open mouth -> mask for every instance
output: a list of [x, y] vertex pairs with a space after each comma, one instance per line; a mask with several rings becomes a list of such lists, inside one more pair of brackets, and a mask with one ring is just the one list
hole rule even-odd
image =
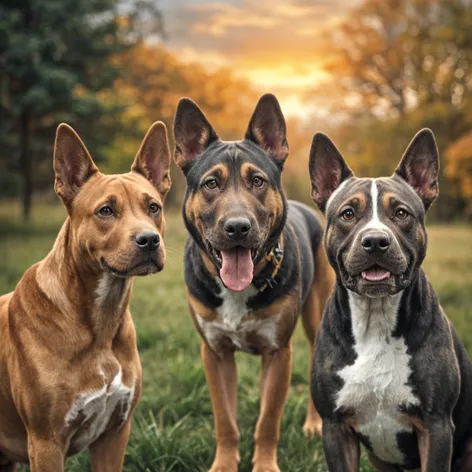
[[375, 265], [367, 269], [360, 274], [364, 280], [371, 282], [378, 282], [386, 280], [391, 277], [391, 272], [377, 265]]
[[234, 291], [241, 291], [247, 288], [252, 283], [254, 272], [254, 262], [258, 254], [258, 249], [245, 248], [241, 246], [236, 246], [230, 249], [223, 250], [219, 250], [209, 245], [210, 251], [215, 261], [217, 262], [220, 276], [226, 287]]
[[223, 261], [223, 257], [222, 252], [228, 252], [238, 248], [245, 250], [249, 250], [251, 254], [251, 257], [253, 262], [253, 264], [258, 256], [259, 252], [258, 248], [249, 249], [238, 246], [229, 250], [224, 251], [216, 249], [212, 245], [208, 243], [208, 247], [209, 251], [210, 254], [217, 263], [218, 269], [222, 268]]

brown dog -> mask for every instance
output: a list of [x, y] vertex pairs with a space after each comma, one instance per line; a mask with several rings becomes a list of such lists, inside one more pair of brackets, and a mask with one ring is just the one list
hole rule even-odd
[[[190, 234], [185, 253], [185, 274], [190, 312], [202, 340], [202, 357], [214, 411], [217, 447], [211, 472], [236, 472], [239, 461], [239, 436], [236, 417], [237, 376], [234, 352], [241, 351], [261, 356], [261, 399], [260, 414], [255, 433], [254, 472], [278, 472], [276, 452], [282, 415], [290, 384], [292, 356], [291, 338], [300, 312], [311, 349], [312, 357], [316, 333], [325, 304], [333, 288], [334, 274], [328, 262], [322, 243], [323, 220], [311, 209], [300, 203], [286, 201], [281, 182], [281, 174], [288, 151], [285, 120], [275, 96], [268, 94], [261, 98], [250, 121], [244, 141], [223, 142], [196, 104], [188, 99], [181, 99], [177, 110], [174, 129], [176, 145], [175, 160], [186, 176], [187, 186], [183, 212], [185, 224]], [[304, 432], [308, 436], [321, 432], [321, 420], [310, 398]]]
[[69, 126], [62, 124], [57, 131], [54, 154], [55, 190], [68, 210], [68, 216], [51, 251], [45, 259], [27, 270], [14, 291], [0, 298], [0, 472], [15, 471], [15, 462], [29, 462], [32, 472], [63, 472], [66, 457], [90, 447], [92, 471], [121, 471], [130, 430], [132, 414], [139, 397], [141, 386], [141, 367], [136, 344], [135, 330], [128, 307], [131, 294], [133, 276], [154, 273], [162, 270], [165, 260], [165, 251], [162, 238], [165, 228], [162, 206], [171, 184], [169, 176], [170, 155], [165, 126], [158, 121], [148, 132], [128, 174], [107, 176], [100, 173], [79, 137]]

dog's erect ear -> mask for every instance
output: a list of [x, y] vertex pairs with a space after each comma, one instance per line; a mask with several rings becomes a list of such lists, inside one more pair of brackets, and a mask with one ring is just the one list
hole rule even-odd
[[65, 205], [68, 209], [72, 201], [80, 189], [90, 177], [98, 171], [98, 169], [81, 139], [78, 135], [69, 125], [62, 123], [57, 128], [54, 150], [53, 166], [55, 174], [55, 180], [54, 189]]
[[265, 150], [272, 159], [282, 168], [289, 152], [289, 147], [286, 135], [286, 124], [279, 103], [274, 95], [270, 94], [265, 94], [259, 101], [251, 118], [245, 135], [245, 139], [252, 141]]
[[159, 192], [164, 199], [171, 186], [171, 181], [169, 172], [171, 156], [168, 140], [166, 127], [164, 123], [157, 121], [149, 128], [131, 167], [131, 171], [142, 174]]
[[195, 159], [211, 144], [219, 139], [218, 136], [201, 110], [190, 98], [182, 98], [179, 102], [176, 113], [174, 123], [175, 152], [174, 156], [176, 163], [181, 170], [185, 173], [190, 163]]
[[398, 166], [394, 172], [401, 177], [412, 187], [422, 200], [426, 210], [427, 210], [437, 197], [439, 192], [439, 185], [438, 181], [439, 175], [439, 156], [434, 134], [430, 129], [425, 128], [417, 133], [409, 145]]
[[326, 209], [326, 204], [333, 193], [341, 184], [345, 180], [353, 176], [355, 176], [332, 141], [324, 133], [316, 133], [313, 139], [310, 154], [309, 169], [312, 186], [312, 198], [323, 213]]

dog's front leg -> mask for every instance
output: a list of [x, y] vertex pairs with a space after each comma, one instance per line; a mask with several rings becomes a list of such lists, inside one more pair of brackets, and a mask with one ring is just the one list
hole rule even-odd
[[358, 472], [360, 465], [360, 448], [359, 441], [355, 434], [345, 424], [326, 420], [324, 420], [322, 430], [323, 446], [328, 467], [330, 472]]
[[122, 428], [111, 430], [101, 436], [90, 448], [91, 467], [93, 472], [118, 472], [122, 471], [124, 462], [125, 452], [131, 429], [131, 420], [130, 418]]
[[216, 455], [210, 472], [237, 472], [240, 457], [239, 452], [239, 433], [236, 420], [237, 382], [237, 370], [233, 352], [224, 351], [217, 354], [203, 341], [201, 351], [206, 377], [210, 392], [214, 416], [217, 446]]
[[264, 353], [262, 356], [261, 379], [261, 386], [260, 414], [255, 433], [255, 451], [253, 461], [253, 472], [279, 472], [277, 461], [277, 446], [280, 435], [280, 425], [284, 407], [290, 385], [292, 362], [292, 344], [271, 353]]
[[31, 472], [64, 472], [64, 460], [65, 460], [63, 447], [62, 447], [53, 440], [45, 440], [29, 433], [28, 438], [28, 447], [29, 463]]
[[417, 429], [418, 444], [421, 461], [421, 472], [449, 472], [451, 468], [453, 428], [450, 420], [443, 420], [435, 421], [431, 424]]

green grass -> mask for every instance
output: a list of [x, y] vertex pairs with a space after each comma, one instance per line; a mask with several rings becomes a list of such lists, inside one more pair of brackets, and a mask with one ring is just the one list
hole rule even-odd
[[[199, 354], [200, 341], [187, 310], [182, 272], [183, 250], [186, 235], [178, 212], [167, 215], [166, 246], [168, 250], [168, 262], [164, 271], [158, 275], [136, 279], [132, 303], [132, 311], [137, 330], [139, 348], [144, 371], [144, 385], [142, 397], [136, 413], [125, 464], [125, 472], [160, 471], [206, 471], [210, 466], [214, 455], [213, 421], [209, 395]], [[472, 237], [472, 227], [429, 226], [430, 248], [425, 268], [439, 295], [446, 312], [453, 321], [468, 350], [472, 353], [472, 256], [470, 249]], [[36, 206], [31, 224], [23, 224], [18, 219], [19, 208], [14, 204], [0, 203], [0, 294], [12, 290], [26, 268], [46, 255], [50, 249], [65, 214], [60, 206]], [[308, 348], [300, 325], [295, 335], [292, 385], [283, 420], [279, 450], [279, 465], [283, 472], [326, 471], [321, 444], [317, 439], [306, 440], [302, 433], [308, 395]], [[258, 414], [259, 358], [240, 353], [238, 357], [239, 381], [238, 422], [241, 434], [241, 472], [250, 471], [254, 428]], [[75, 472], [89, 470], [87, 454], [81, 454], [69, 460], [66, 469]], [[363, 460], [361, 471], [370, 471], [367, 461]]]

